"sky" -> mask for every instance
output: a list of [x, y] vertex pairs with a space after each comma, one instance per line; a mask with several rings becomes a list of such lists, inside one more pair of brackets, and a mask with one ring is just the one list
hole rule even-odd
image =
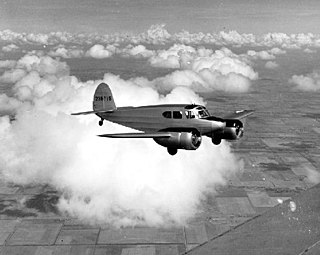
[[47, 0], [0, 0], [0, 30], [9, 29], [16, 32], [22, 32], [45, 33], [53, 31], [60, 31], [94, 33], [120, 33], [125, 32], [140, 33], [148, 28], [153, 24], [166, 24], [169, 31], [174, 32], [185, 30], [192, 32], [213, 32], [234, 30], [240, 33], [247, 33], [260, 34], [272, 32], [295, 33], [317, 33], [320, 22], [320, 2], [316, 0], [243, 0], [239, 1], [233, 0], [201, 0], [197, 1], [185, 0], [178, 0], [174, 1], [164, 0], [92, 0], [82, 1], [70, 0], [66, 1], [62, 0], [53, 1]]

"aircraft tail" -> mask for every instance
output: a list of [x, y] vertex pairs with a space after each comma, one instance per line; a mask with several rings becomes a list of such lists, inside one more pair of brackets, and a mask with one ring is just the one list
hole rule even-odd
[[112, 112], [116, 110], [117, 110], [117, 108], [114, 101], [112, 93], [108, 85], [104, 83], [100, 83], [96, 89], [93, 99], [93, 111], [79, 112], [75, 113], [71, 113], [71, 115], [81, 115], [94, 114], [108, 112]]
[[106, 83], [100, 83], [97, 88], [94, 95], [93, 100], [93, 111], [97, 112], [108, 111], [115, 111], [117, 108], [115, 104], [113, 96], [111, 91], [109, 87]]

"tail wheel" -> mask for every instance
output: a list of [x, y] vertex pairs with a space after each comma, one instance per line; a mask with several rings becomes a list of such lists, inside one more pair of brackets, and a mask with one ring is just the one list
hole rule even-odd
[[102, 118], [99, 122], [99, 126], [102, 126], [103, 124], [103, 120]]
[[169, 154], [173, 156], [174, 155], [176, 154], [178, 150], [175, 148], [169, 148], [168, 146], [167, 150]]

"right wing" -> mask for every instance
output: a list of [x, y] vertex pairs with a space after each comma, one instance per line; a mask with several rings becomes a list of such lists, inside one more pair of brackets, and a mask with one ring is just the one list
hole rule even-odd
[[237, 111], [233, 113], [227, 115], [222, 118], [226, 119], [241, 119], [246, 117], [254, 113], [254, 110], [239, 110], [241, 111]]
[[164, 132], [162, 133], [158, 132], [160, 133], [121, 133], [111, 134], [107, 134], [97, 135], [100, 137], [117, 138], [166, 138], [171, 137], [171, 134], [169, 133]]

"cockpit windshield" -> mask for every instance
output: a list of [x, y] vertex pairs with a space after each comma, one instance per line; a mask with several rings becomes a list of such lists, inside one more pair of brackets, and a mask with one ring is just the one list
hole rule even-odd
[[199, 106], [194, 109], [192, 109], [188, 111], [186, 111], [186, 115], [187, 119], [200, 118], [205, 118], [210, 116], [210, 115], [206, 108], [201, 106]]
[[204, 109], [205, 110], [199, 110], [198, 113], [200, 118], [210, 117], [209, 116], [209, 115], [208, 111]]
[[203, 118], [211, 116], [210, 115], [208, 111], [205, 107], [200, 106], [195, 109], [198, 111], [199, 118]]

